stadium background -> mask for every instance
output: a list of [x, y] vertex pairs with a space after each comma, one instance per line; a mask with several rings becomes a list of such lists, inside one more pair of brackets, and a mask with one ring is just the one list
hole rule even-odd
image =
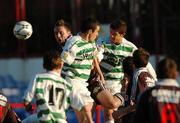
[[[0, 0], [0, 86], [6, 94], [11, 102], [22, 102], [21, 98], [26, 88], [28, 83], [35, 74], [43, 70], [41, 65], [42, 61], [41, 57], [45, 51], [56, 47], [56, 43], [53, 32], [54, 23], [59, 19], [64, 19], [70, 23], [74, 34], [78, 32], [81, 20], [88, 16], [94, 17], [98, 19], [104, 28], [101, 32], [101, 36], [109, 32], [106, 30], [109, 23], [116, 18], [122, 18], [127, 21], [128, 27], [126, 38], [131, 41], [139, 47], [143, 47], [149, 51], [152, 55], [150, 60], [154, 67], [161, 57], [162, 56], [168, 56], [173, 57], [180, 65], [180, 49], [178, 43], [179, 39], [180, 25], [180, 4], [180, 0], [109, 0]], [[21, 41], [16, 39], [13, 34], [13, 28], [15, 23], [20, 20], [27, 20], [32, 24], [34, 33], [31, 38], [25, 41]]]

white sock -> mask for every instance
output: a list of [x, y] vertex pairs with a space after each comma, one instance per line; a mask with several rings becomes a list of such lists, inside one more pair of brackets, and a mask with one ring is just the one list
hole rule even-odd
[[114, 123], [114, 120], [109, 120], [104, 123]]

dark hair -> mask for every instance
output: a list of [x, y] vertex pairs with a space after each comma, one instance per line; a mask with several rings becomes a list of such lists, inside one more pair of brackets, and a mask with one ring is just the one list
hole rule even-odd
[[93, 32], [97, 27], [98, 26], [100, 26], [100, 24], [96, 19], [90, 18], [86, 18], [82, 23], [80, 29], [80, 30], [82, 33], [86, 33], [87, 31], [92, 29]]
[[173, 59], [169, 58], [166, 58], [162, 60], [158, 63], [157, 71], [157, 75], [159, 79], [170, 78], [174, 79], [175, 78], [177, 77], [175, 76], [177, 71], [177, 65], [175, 61]]
[[149, 52], [142, 48], [138, 48], [140, 49], [135, 50], [133, 54], [133, 60], [136, 67], [136, 68], [145, 67], [146, 67], [146, 66], [148, 63], [150, 55]]
[[61, 61], [60, 53], [58, 51], [54, 50], [49, 50], [51, 51], [48, 51], [44, 54], [43, 59], [43, 65], [44, 69], [48, 70], [52, 70], [56, 68], [60, 65], [62, 64], [62, 59]]
[[63, 26], [68, 30], [71, 31], [71, 27], [69, 23], [64, 21], [65, 20], [61, 19], [59, 20], [55, 23], [55, 27], [54, 28], [56, 27]]
[[123, 64], [123, 69], [124, 73], [128, 74], [130, 76], [134, 75], [133, 74], [133, 72], [135, 68], [133, 60], [133, 57], [129, 56], [130, 57], [126, 57], [123, 61], [122, 66]]
[[110, 24], [110, 28], [114, 30], [116, 30], [121, 34], [125, 34], [127, 30], [127, 25], [125, 21], [120, 19], [117, 19], [115, 20]]

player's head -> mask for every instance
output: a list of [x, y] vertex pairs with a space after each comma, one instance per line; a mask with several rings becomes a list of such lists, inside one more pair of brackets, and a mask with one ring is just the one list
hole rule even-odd
[[127, 29], [127, 25], [126, 22], [120, 19], [117, 19], [113, 21], [110, 25], [110, 39], [112, 43], [119, 44], [122, 42], [122, 39], [126, 33]]
[[60, 69], [63, 65], [63, 63], [61, 59], [60, 54], [58, 51], [54, 50], [49, 50], [51, 51], [48, 51], [44, 54], [43, 59], [43, 65], [44, 69], [47, 69], [45, 70], [50, 71], [56, 69]]
[[146, 66], [148, 63], [150, 55], [149, 52], [142, 48], [138, 48], [140, 49], [135, 50], [133, 54], [133, 60], [136, 68], [145, 67], [146, 67]]
[[178, 68], [176, 63], [173, 59], [169, 58], [166, 58], [162, 60], [158, 63], [157, 72], [158, 79], [166, 79], [164, 78], [176, 79], [178, 75]]
[[62, 20], [58, 20], [55, 25], [54, 28], [54, 33], [56, 40], [59, 44], [63, 44], [67, 38], [71, 35], [71, 28], [70, 24], [61, 19]]
[[92, 41], [96, 40], [99, 34], [100, 28], [100, 23], [96, 20], [92, 18], [86, 18], [82, 23], [81, 27], [80, 28], [81, 33], [86, 34], [88, 36], [88, 40], [91, 41]]
[[123, 64], [123, 69], [124, 73], [125, 73], [130, 76], [132, 76], [135, 69], [135, 66], [133, 61], [133, 57], [129, 56], [130, 57], [126, 57], [123, 61], [122, 66]]

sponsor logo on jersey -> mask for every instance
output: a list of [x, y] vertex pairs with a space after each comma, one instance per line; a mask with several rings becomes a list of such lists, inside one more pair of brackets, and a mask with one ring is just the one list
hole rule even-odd
[[165, 89], [162, 89], [158, 90], [153, 90], [152, 92], [152, 96], [157, 98], [157, 101], [160, 102], [164, 102], [175, 103], [179, 103], [180, 102], [179, 98], [180, 100], [180, 91], [170, 90]]

